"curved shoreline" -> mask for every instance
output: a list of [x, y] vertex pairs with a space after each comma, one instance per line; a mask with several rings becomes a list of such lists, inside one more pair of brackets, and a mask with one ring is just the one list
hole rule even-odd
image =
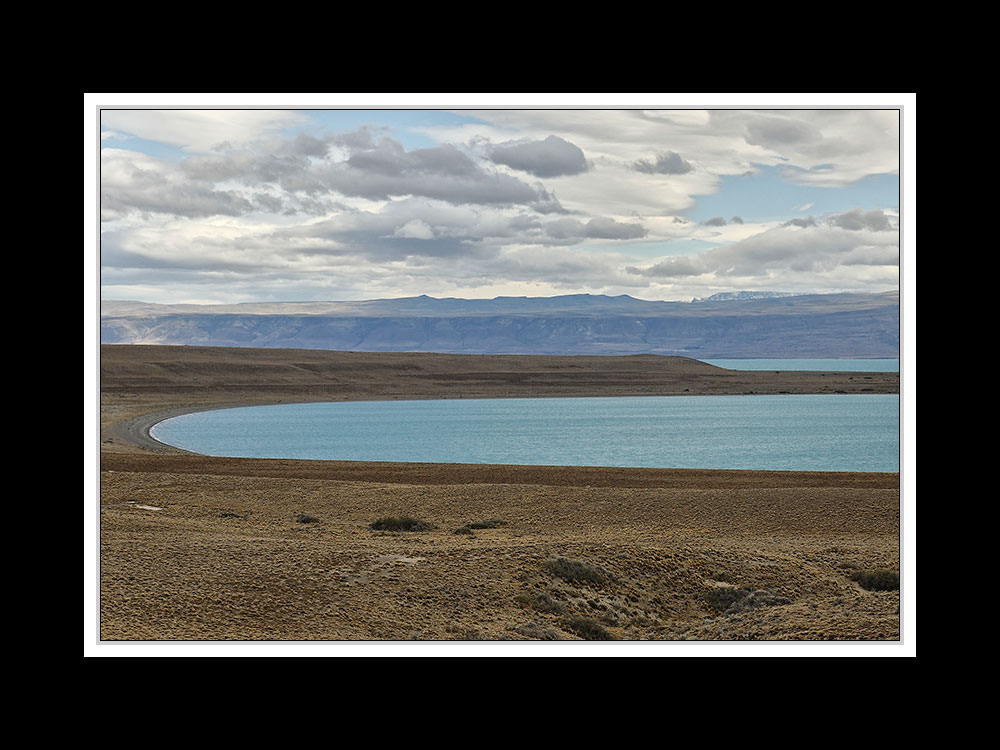
[[[203, 412], [264, 406], [323, 404], [329, 403], [422, 401], [431, 400], [445, 401], [462, 400], [476, 400], [481, 397], [417, 397], [405, 398], [346, 398], [319, 400], [288, 401], [284, 400], [231, 402], [206, 405], [194, 405], [147, 413], [112, 424], [109, 428], [111, 434], [125, 444], [160, 455], [179, 455], [212, 459], [225, 459], [228, 457], [200, 453], [167, 443], [154, 437], [151, 431], [157, 424], [176, 417]], [[894, 475], [899, 476], [899, 470], [813, 469], [749, 469], [737, 467], [720, 468], [692, 469], [696, 471], [721, 471], [744, 472], [749, 471], [795, 473], [833, 473]], [[437, 465], [442, 462], [415, 461], [386, 459], [323, 459], [311, 458], [301, 459], [277, 457], [272, 460], [362, 464], [376, 464]], [[607, 466], [595, 464], [569, 464], [565, 468], [643, 469], [677, 471], [679, 467]], [[501, 397], [486, 397], [490, 400], [526, 398], [559, 398], [551, 395], [525, 397], [512, 395]], [[481, 465], [476, 463], [445, 461], [448, 465], [475, 466]], [[521, 464], [487, 463], [482, 466], [522, 466]], [[538, 468], [550, 467], [546, 464], [524, 464], [523, 466]], [[694, 397], [700, 394], [673, 394], [682, 397], [686, 395]], [[562, 398], [581, 398], [577, 395], [567, 395]], [[817, 394], [781, 394], [786, 395], [821, 395]]]
[[[385, 399], [366, 398], [362, 399], [341, 398], [324, 400], [310, 399], [299, 401], [282, 400], [229, 402], [216, 404], [193, 405], [149, 412], [111, 424], [108, 429], [113, 436], [125, 444], [162, 454], [173, 453], [196, 456], [206, 455], [180, 448], [156, 439], [151, 433], [152, 428], [161, 422], [176, 417], [208, 411], [267, 406], [286, 405], [292, 403], [337, 403], [355, 401], [393, 401], [404, 400], [399, 398]], [[453, 398], [413, 396], [406, 400], [457, 400]]]
[[101, 430], [110, 451], [122, 448], [160, 454], [193, 454], [155, 439], [150, 430], [164, 419], [202, 411], [277, 404], [373, 401], [629, 396], [742, 395], [900, 393], [900, 373], [853, 371], [732, 371], [685, 357], [586, 357], [438, 355], [196, 347], [138, 346], [101, 346]]
[[151, 412], [115, 423], [110, 426], [111, 433], [123, 443], [157, 453], [178, 453], [186, 455], [204, 455], [183, 449], [158, 440], [152, 436], [151, 431], [157, 424], [171, 418], [200, 412], [254, 405], [250, 403], [242, 404], [180, 407], [164, 411]]
[[[151, 431], [164, 419], [204, 411], [276, 404], [506, 397], [720, 395], [881, 391], [899, 394], [899, 377], [797, 373], [744, 376], [686, 360], [635, 358], [466, 358], [152, 347], [102, 348], [99, 507], [94, 507], [95, 551], [99, 550], [99, 628], [102, 641], [280, 642], [575, 641], [582, 637], [572, 622], [593, 620], [619, 641], [899, 641], [901, 594], [859, 589], [851, 571], [902, 569], [900, 473], [843, 472], [413, 463], [211, 457], [176, 448], [154, 438]], [[546, 560], [584, 560], [614, 573], [614, 585], [582, 588], [551, 573]], [[780, 600], [728, 616], [704, 598], [724, 585], [734, 591], [773, 592]], [[373, 531], [376, 518], [409, 516], [434, 524], [427, 533]], [[564, 614], [540, 610], [542, 591], [557, 597]]]

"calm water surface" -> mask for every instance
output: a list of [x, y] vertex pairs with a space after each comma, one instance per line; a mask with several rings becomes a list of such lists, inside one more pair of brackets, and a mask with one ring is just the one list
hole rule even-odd
[[169, 419], [156, 425], [151, 432], [156, 439], [200, 454], [240, 457], [425, 462], [697, 468], [898, 472], [899, 468], [899, 397], [895, 395], [762, 395], [592, 398], [478, 399], [331, 403], [264, 406], [202, 412]]

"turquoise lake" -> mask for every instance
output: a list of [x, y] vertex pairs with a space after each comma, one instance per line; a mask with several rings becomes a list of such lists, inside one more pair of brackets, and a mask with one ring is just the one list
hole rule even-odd
[[899, 395], [840, 394], [574, 398], [534, 398], [348, 402], [262, 406], [200, 412], [167, 419], [150, 430], [155, 439], [193, 452], [214, 456], [338, 460], [685, 468], [898, 472], [899, 468]]

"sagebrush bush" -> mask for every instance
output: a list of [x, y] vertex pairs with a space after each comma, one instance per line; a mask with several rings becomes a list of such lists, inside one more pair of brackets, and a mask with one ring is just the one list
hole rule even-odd
[[885, 569], [877, 569], [872, 571], [861, 571], [854, 574], [851, 577], [867, 590], [878, 591], [898, 590], [900, 587], [900, 581], [898, 572]]
[[712, 590], [705, 594], [703, 599], [711, 608], [728, 615], [734, 614], [757, 608], [783, 605], [789, 603], [788, 599], [772, 591], [764, 590], [756, 590], [745, 587], [739, 588], [721, 587]]
[[403, 531], [426, 531], [435, 528], [434, 525], [426, 521], [407, 516], [402, 516], [398, 517], [390, 517], [380, 518], [368, 525], [371, 530]]
[[531, 594], [521, 594], [516, 599], [520, 602], [529, 606], [540, 612], [544, 613], [561, 615], [567, 612], [566, 607], [560, 602], [554, 599], [546, 592]]
[[714, 588], [704, 594], [703, 598], [706, 603], [713, 609], [720, 612], [724, 612], [749, 594], [748, 590], [729, 587]]
[[605, 628], [594, 620], [578, 617], [569, 619], [564, 623], [567, 628], [585, 640], [616, 640], [614, 636]]
[[472, 535], [474, 529], [492, 529], [506, 525], [506, 521], [499, 519], [489, 519], [484, 521], [470, 522], [455, 530], [454, 534], [461, 534]]
[[569, 582], [577, 582], [592, 583], [600, 585], [612, 580], [610, 572], [601, 566], [585, 560], [572, 559], [563, 557], [556, 557], [546, 561], [544, 565], [549, 572]]

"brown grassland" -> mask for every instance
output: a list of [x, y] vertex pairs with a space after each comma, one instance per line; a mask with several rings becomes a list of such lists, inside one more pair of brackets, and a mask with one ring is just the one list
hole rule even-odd
[[586, 357], [450, 355], [155, 346], [100, 347], [99, 628], [100, 641], [642, 641], [900, 641], [900, 478], [898, 473], [793, 472], [514, 466], [212, 458], [171, 449], [148, 438], [148, 428], [165, 415], [221, 406], [315, 401], [490, 397], [808, 393], [899, 393], [898, 373], [741, 372], [725, 370], [681, 356]]

